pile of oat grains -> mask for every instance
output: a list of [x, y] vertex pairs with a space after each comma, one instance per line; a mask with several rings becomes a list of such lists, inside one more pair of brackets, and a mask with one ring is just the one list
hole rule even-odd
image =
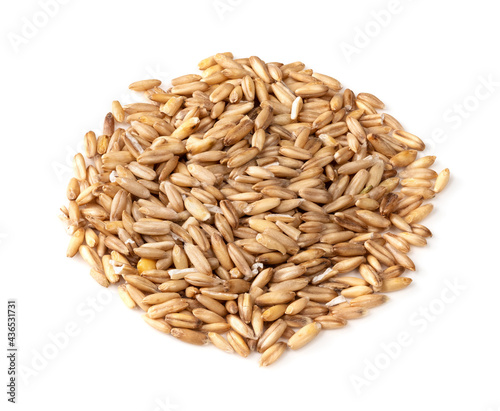
[[381, 112], [385, 106], [375, 95], [344, 89], [337, 79], [306, 69], [304, 63], [266, 63], [257, 57], [234, 59], [232, 53], [220, 53], [199, 62], [200, 74], [190, 74], [173, 79], [169, 88], [162, 88], [160, 79], [142, 80], [129, 85], [130, 89], [144, 94], [144, 102], [125, 105], [113, 100], [100, 137], [91, 131], [84, 136], [84, 153], [74, 156], [74, 175], [67, 188], [68, 207], [62, 207], [62, 218], [71, 237], [67, 252], [69, 258], [78, 254], [91, 266], [90, 274], [101, 286], [118, 285], [118, 292], [126, 306], [144, 311], [143, 319], [154, 328], [189, 343], [203, 345], [210, 342], [221, 350], [247, 357], [252, 350], [261, 353], [260, 365], [266, 366], [277, 360], [287, 348], [295, 350], [310, 342], [321, 330], [338, 329], [388, 300], [385, 293], [404, 289], [412, 280], [402, 274], [416, 269], [408, 254], [411, 246], [425, 246], [432, 232], [420, 223], [433, 209], [427, 202], [447, 185], [450, 170], [432, 171], [435, 156], [416, 157], [426, 147], [420, 138], [407, 132], [392, 115]]

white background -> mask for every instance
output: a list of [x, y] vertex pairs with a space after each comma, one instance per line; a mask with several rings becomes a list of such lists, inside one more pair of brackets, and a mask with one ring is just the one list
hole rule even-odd
[[[49, 18], [40, 1], [2, 2], [0, 16], [2, 36], [1, 92], [0, 229], [0, 256], [2, 264], [1, 305], [9, 298], [18, 299], [18, 367], [23, 367], [25, 378], [20, 377], [16, 408], [20, 410], [211, 410], [232, 408], [242, 410], [275, 408], [336, 410], [347, 409], [494, 411], [500, 410], [498, 306], [499, 275], [498, 262], [498, 179], [500, 70], [498, 9], [494, 1], [358, 1], [353, 2], [232, 0], [204, 1], [62, 1]], [[196, 70], [198, 60], [220, 51], [232, 51], [237, 58], [258, 55], [266, 61], [304, 61], [309, 68], [334, 76], [356, 92], [372, 92], [385, 102], [388, 110], [410, 131], [422, 137], [429, 146], [425, 153], [438, 155], [435, 169], [451, 168], [452, 180], [446, 190], [433, 200], [436, 209], [425, 222], [434, 233], [428, 247], [410, 252], [417, 265], [412, 286], [391, 296], [391, 301], [341, 330], [325, 332], [303, 350], [287, 353], [272, 368], [258, 368], [256, 354], [246, 359], [208, 347], [188, 346], [145, 325], [137, 312], [126, 309], [113, 289], [107, 293], [91, 279], [82, 260], [64, 258], [68, 239], [57, 217], [59, 207], [64, 204], [72, 157], [88, 129], [98, 131], [113, 99], [130, 103], [129, 82], [153, 76], [165, 80]], [[2, 392], [6, 392], [6, 361], [1, 362]], [[1, 345], [6, 346], [6, 327], [2, 318]], [[403, 348], [397, 340], [403, 332], [409, 341]], [[6, 409], [6, 395], [2, 393], [1, 410]], [[54, 350], [53, 338], [59, 339], [60, 347]]]

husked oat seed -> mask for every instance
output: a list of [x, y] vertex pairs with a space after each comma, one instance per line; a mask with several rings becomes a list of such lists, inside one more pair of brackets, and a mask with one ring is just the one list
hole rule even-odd
[[303, 63], [267, 63], [257, 56], [235, 59], [232, 53], [220, 53], [199, 61], [200, 74], [187, 74], [171, 80], [171, 86], [162, 86], [162, 80], [146, 79], [132, 83], [128, 88], [142, 94], [145, 101], [133, 103], [114, 101], [105, 116], [102, 132], [90, 131], [84, 135], [84, 152], [73, 157], [74, 176], [65, 189], [69, 204], [60, 210], [70, 238], [66, 253], [69, 258], [79, 254], [90, 267], [90, 276], [104, 288], [117, 283], [119, 296], [128, 308], [142, 310], [144, 321], [157, 330], [194, 345], [211, 344], [225, 352], [247, 357], [253, 350], [261, 354], [259, 364], [265, 367], [275, 362], [287, 349], [296, 350], [311, 342], [321, 331], [337, 329], [389, 300], [385, 293], [406, 289], [413, 280], [402, 275], [417, 268], [408, 255], [412, 246], [424, 247], [433, 233], [420, 222], [432, 212], [434, 206], [427, 202], [446, 187], [451, 176], [448, 168], [438, 173], [431, 169], [436, 156], [417, 157], [426, 146], [420, 138], [404, 129], [394, 117], [384, 112], [385, 104], [373, 94], [344, 89], [336, 78], [307, 69]]

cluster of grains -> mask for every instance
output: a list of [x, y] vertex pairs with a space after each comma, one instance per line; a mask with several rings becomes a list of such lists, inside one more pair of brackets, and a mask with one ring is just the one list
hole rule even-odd
[[402, 274], [416, 268], [408, 255], [411, 246], [424, 246], [432, 233], [420, 223], [432, 210], [432, 204], [423, 204], [446, 186], [449, 178], [448, 168], [438, 174], [429, 168], [436, 158], [432, 156], [417, 158], [425, 143], [405, 130], [393, 116], [379, 112], [385, 105], [374, 95], [343, 88], [335, 78], [306, 69], [303, 63], [266, 63], [257, 57], [234, 59], [232, 53], [220, 53], [199, 62], [200, 74], [189, 74], [172, 80], [169, 88], [161, 88], [160, 80], [144, 80], [131, 84], [129, 89], [144, 93], [145, 102], [123, 105], [115, 100], [105, 118], [102, 136], [90, 131], [84, 137], [84, 154], [74, 156], [74, 176], [67, 187], [68, 206], [61, 209], [71, 238], [67, 253], [70, 258], [78, 254], [91, 266], [90, 274], [102, 287], [117, 284], [120, 297], [129, 308], [139, 307], [147, 324], [188, 343], [203, 345], [211, 342], [215, 347], [247, 357], [252, 350], [261, 353], [260, 365], [266, 366], [277, 360], [287, 348], [295, 350], [310, 342], [321, 330], [337, 329], [387, 300], [385, 293], [406, 288], [412, 280]]

